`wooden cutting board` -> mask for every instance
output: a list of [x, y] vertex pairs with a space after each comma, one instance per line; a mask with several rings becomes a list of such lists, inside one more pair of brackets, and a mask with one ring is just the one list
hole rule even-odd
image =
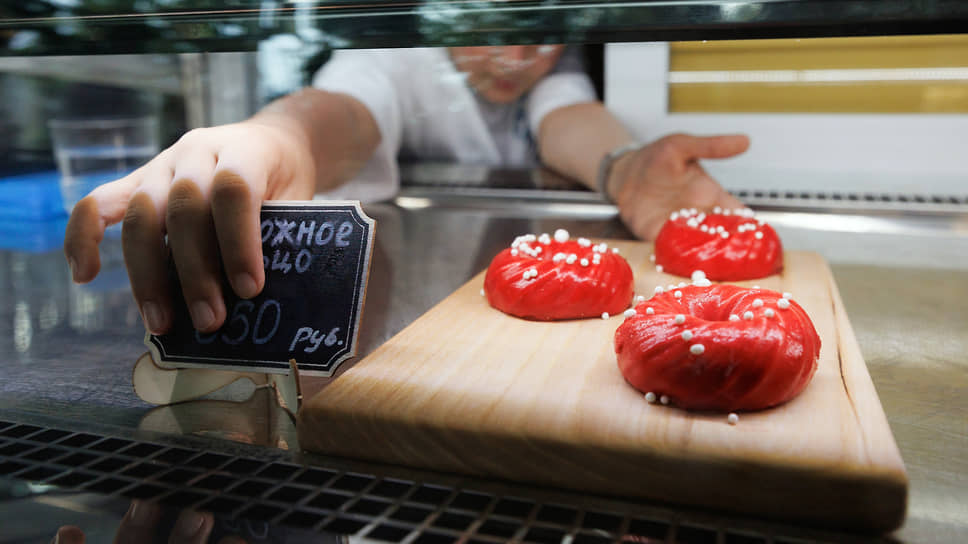
[[[765, 411], [740, 414], [738, 425], [729, 425], [724, 414], [693, 413], [648, 402], [620, 376], [613, 348], [613, 333], [624, 317], [545, 323], [512, 318], [490, 307], [482, 293], [483, 271], [305, 403], [298, 417], [299, 439], [306, 450], [425, 468], [555, 486], [610, 495], [652, 499], [841, 529], [883, 532], [899, 527], [906, 510], [907, 482], [906, 471], [826, 262], [815, 253], [787, 252], [783, 274], [740, 284], [790, 292], [811, 316], [823, 341], [818, 371], [804, 392], [786, 405]], [[684, 280], [656, 272], [649, 261], [650, 243], [608, 241], [625, 255], [635, 271], [636, 292], [651, 297], [654, 287]]]

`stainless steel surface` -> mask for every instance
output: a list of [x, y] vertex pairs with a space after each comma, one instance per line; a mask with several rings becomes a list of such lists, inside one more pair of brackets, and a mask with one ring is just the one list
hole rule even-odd
[[[784, 211], [765, 214], [779, 228], [788, 249], [818, 250], [829, 258], [875, 384], [910, 473], [911, 485], [908, 521], [892, 538], [902, 542], [968, 542], [968, 401], [962, 392], [968, 390], [968, 320], [964, 309], [968, 296], [968, 268], [964, 217], [881, 216], [864, 224], [864, 216], [845, 217]], [[317, 459], [300, 455], [290, 423], [243, 383], [207, 402], [155, 408], [138, 401], [130, 386], [131, 364], [145, 350], [141, 343], [143, 331], [128, 290], [116, 242], [108, 242], [104, 277], [93, 286], [70, 285], [64, 260], [58, 248], [45, 253], [0, 251], [0, 420], [33, 421], [69, 430], [106, 429], [120, 436], [184, 437], [217, 451], [238, 443], [258, 446], [272, 455], [297, 461]], [[449, 202], [426, 192], [421, 196], [407, 195], [397, 202], [365, 206], [366, 212], [378, 220], [370, 282], [360, 340], [362, 354], [369, 353], [480, 270], [517, 234], [565, 229], [586, 237], [629, 238], [629, 234], [609, 206], [589, 202], [485, 199]], [[666, 505], [644, 505], [589, 498], [612, 509], [661, 512], [672, 519], [700, 519], [714, 527], [755, 527], [771, 533], [841, 541], [845, 536], [721, 517], [715, 513], [683, 513]], [[483, 482], [483, 488], [514, 489], [514, 484]], [[899, 257], [879, 256], [888, 249]]]

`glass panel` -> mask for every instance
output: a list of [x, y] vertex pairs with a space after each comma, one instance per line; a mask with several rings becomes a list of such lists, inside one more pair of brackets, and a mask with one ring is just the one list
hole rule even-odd
[[957, 32], [968, 20], [968, 4], [957, 0], [939, 0], [919, 2], [851, 0], [665, 1], [464, 1], [436, 0], [402, 3], [385, 0], [299, 1], [271, 1], [197, 2], [185, 0], [93, 1], [38, 0], [5, 4], [0, 10], [0, 55], [20, 55], [97, 53], [254, 51], [262, 41], [276, 35], [292, 36], [306, 45], [323, 49], [378, 47], [636, 41]]

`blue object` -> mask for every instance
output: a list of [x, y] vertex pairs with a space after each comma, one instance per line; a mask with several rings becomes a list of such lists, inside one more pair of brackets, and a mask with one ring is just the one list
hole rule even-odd
[[59, 185], [60, 175], [57, 170], [0, 178], [0, 248], [33, 252], [45, 252], [62, 246], [68, 216], [64, 208]]

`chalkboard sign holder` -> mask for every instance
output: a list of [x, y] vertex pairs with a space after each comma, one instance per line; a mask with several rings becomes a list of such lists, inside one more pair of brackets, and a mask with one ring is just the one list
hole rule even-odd
[[[176, 298], [172, 328], [162, 337], [146, 333], [145, 343], [149, 349], [135, 364], [133, 379], [136, 394], [150, 404], [165, 405], [198, 399], [243, 378], [251, 381], [259, 388], [273, 388], [278, 404], [293, 417], [301, 401], [299, 376], [332, 376], [342, 362], [354, 356], [366, 291], [376, 222], [365, 214], [358, 201], [314, 201], [268, 201], [263, 204], [260, 217], [266, 282], [261, 294], [251, 299], [238, 299], [226, 282], [223, 292], [229, 314], [220, 330], [204, 335], [194, 329], [184, 300]], [[172, 263], [170, 273], [178, 293], [178, 278]]]
[[[266, 277], [262, 293], [250, 299], [239, 299], [225, 281], [223, 292], [227, 315], [219, 331], [203, 334], [193, 328], [186, 304], [179, 296], [173, 300], [173, 326], [163, 335], [146, 334], [145, 343], [158, 366], [166, 368], [198, 368], [287, 374], [290, 370], [289, 359], [296, 359], [303, 376], [333, 376], [341, 363], [355, 356], [360, 323], [366, 292], [376, 222], [364, 213], [358, 201], [333, 201], [315, 200], [306, 202], [288, 201], [266, 201], [261, 208], [262, 251]], [[182, 290], [173, 264], [170, 271], [175, 293]]]
[[258, 388], [266, 387], [274, 390], [276, 402], [294, 420], [302, 400], [298, 367], [295, 360], [290, 360], [290, 374], [231, 371], [205, 368], [180, 368], [170, 369], [159, 366], [154, 360], [151, 352], [145, 352], [136, 362], [133, 370], [132, 381], [136, 394], [145, 402], [156, 405], [169, 405], [198, 399], [241, 379], [248, 379]]

